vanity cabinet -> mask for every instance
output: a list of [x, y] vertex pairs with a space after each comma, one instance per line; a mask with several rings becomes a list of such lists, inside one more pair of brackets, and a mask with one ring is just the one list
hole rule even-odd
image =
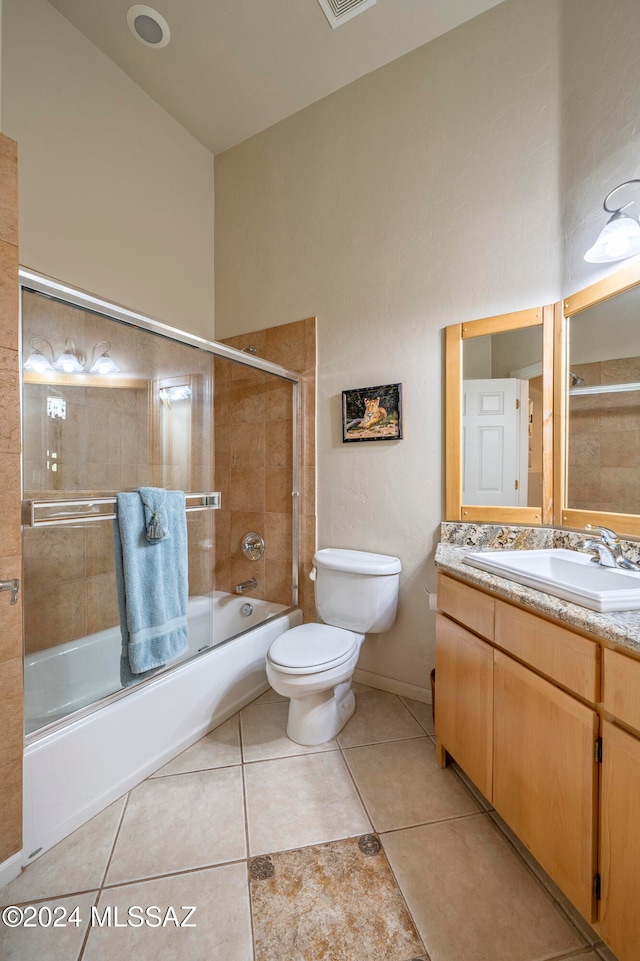
[[[599, 725], [595, 704], [599, 687], [599, 649], [597, 643], [440, 573], [438, 585], [439, 609], [436, 637], [436, 735], [442, 764], [450, 754], [586, 919], [595, 921], [594, 879], [597, 869], [597, 808], [598, 764], [595, 751]], [[477, 625], [480, 618], [482, 635], [478, 636]]]
[[601, 781], [600, 839], [601, 900], [599, 915], [601, 936], [620, 961], [637, 961], [640, 940], [640, 662], [619, 652], [606, 650], [604, 656], [604, 689], [603, 704], [606, 715], [629, 728], [625, 731], [617, 724], [604, 719], [602, 726], [603, 754]]

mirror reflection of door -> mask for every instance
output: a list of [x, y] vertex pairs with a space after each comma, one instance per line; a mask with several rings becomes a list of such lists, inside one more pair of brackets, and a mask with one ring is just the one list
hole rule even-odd
[[528, 452], [529, 395], [527, 382], [513, 378], [469, 380], [463, 381], [463, 503], [493, 506], [522, 506], [528, 504]]
[[508, 507], [542, 507], [542, 425], [543, 419], [542, 370], [543, 335], [541, 325], [469, 338], [463, 344], [463, 504]]

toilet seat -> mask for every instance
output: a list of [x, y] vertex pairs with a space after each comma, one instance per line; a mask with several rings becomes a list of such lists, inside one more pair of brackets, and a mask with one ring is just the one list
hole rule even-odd
[[358, 652], [361, 636], [345, 629], [314, 623], [309, 623], [290, 629], [279, 636], [269, 648], [268, 659], [275, 669], [285, 674], [313, 674], [329, 670], [342, 664]]

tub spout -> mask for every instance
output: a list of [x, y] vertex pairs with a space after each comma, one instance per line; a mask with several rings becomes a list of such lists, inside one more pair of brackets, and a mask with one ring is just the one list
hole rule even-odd
[[235, 594], [241, 594], [256, 589], [258, 585], [256, 578], [252, 578], [240, 583], [235, 586]]

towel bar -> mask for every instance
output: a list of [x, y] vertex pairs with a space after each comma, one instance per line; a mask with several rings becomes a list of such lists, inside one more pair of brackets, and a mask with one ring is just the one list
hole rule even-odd
[[[45, 500], [38, 501], [28, 499], [22, 501], [22, 526], [27, 527], [47, 527], [93, 522], [99, 520], [113, 520], [116, 516], [115, 510], [101, 512], [101, 508], [111, 506], [115, 508], [116, 500], [115, 496], [77, 499]], [[186, 512], [221, 509], [221, 492], [216, 492], [185, 493]], [[56, 513], [47, 513], [39, 517], [37, 512], [57, 509], [61, 509]]]

